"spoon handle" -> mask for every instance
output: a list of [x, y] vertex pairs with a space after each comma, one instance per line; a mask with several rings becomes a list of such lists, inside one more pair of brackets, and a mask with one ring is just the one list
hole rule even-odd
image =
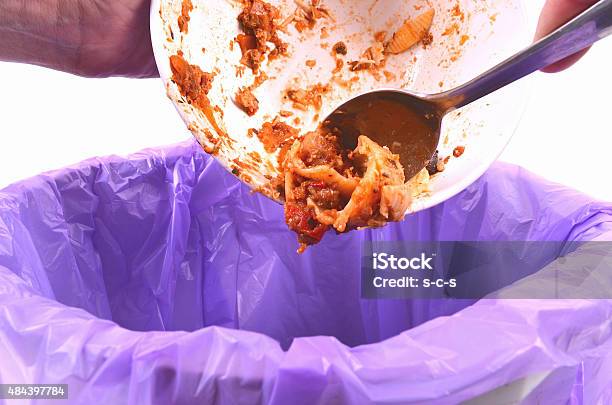
[[612, 0], [602, 0], [572, 20], [549, 35], [469, 82], [452, 90], [428, 97], [431, 101], [435, 103], [444, 111], [448, 111], [465, 106], [523, 77], [563, 59], [589, 46], [612, 33]]

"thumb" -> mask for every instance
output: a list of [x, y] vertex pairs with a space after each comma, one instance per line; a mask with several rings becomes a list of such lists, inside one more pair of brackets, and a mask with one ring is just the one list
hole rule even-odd
[[[539, 40], [572, 19], [597, 2], [597, 0], [547, 0], [541, 13], [535, 37], [535, 40]], [[542, 71], [550, 73], [558, 72], [566, 69], [578, 61], [589, 49], [581, 51], [543, 69]]]

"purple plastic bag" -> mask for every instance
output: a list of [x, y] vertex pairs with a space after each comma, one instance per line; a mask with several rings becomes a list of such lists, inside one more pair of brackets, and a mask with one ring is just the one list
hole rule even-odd
[[446, 203], [381, 229], [326, 236], [323, 243], [298, 256], [296, 237], [286, 229], [281, 206], [249, 191], [191, 141], [160, 150], [148, 150], [126, 159], [116, 157], [89, 160], [76, 166], [23, 181], [0, 192], [0, 383], [66, 383], [71, 403], [246, 403], [294, 404], [383, 402], [452, 404], [480, 397], [475, 403], [494, 403], [519, 398], [525, 403], [609, 403], [612, 399], [612, 302], [607, 300], [515, 300], [449, 301], [367, 300], [360, 299], [360, 253], [364, 240], [612, 240], [612, 204], [596, 202], [576, 192], [543, 181], [517, 167], [497, 163], [482, 179]]

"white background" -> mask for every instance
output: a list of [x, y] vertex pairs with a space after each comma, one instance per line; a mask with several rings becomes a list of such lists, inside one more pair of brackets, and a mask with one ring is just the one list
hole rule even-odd
[[[113, 154], [123, 155], [148, 147], [169, 144], [188, 139], [190, 135], [165, 95], [163, 87], [159, 80], [106, 79], [102, 80], [84, 79], [61, 73], [24, 65], [0, 63], [0, 187], [47, 170], [63, 167], [89, 157]], [[515, 136], [501, 159], [521, 165], [547, 178], [581, 190], [597, 198], [612, 201], [612, 130], [610, 124], [612, 117], [612, 79], [612, 37], [599, 43], [578, 65], [568, 71], [557, 75], [536, 74], [534, 78], [534, 95]], [[534, 31], [543, 0], [525, 0], [530, 25]]]

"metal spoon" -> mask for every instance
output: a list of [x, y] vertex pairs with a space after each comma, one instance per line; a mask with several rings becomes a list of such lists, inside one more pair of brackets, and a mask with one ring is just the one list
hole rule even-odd
[[399, 89], [380, 89], [359, 95], [338, 107], [324, 122], [341, 129], [344, 146], [351, 149], [356, 147], [358, 135], [365, 135], [400, 155], [407, 179], [412, 178], [428, 164], [438, 147], [443, 117], [449, 112], [467, 105], [521, 78], [561, 60], [589, 46], [612, 33], [612, 0], [602, 0], [569, 22], [546, 37], [469, 82], [452, 90], [433, 95], [415, 94]]

